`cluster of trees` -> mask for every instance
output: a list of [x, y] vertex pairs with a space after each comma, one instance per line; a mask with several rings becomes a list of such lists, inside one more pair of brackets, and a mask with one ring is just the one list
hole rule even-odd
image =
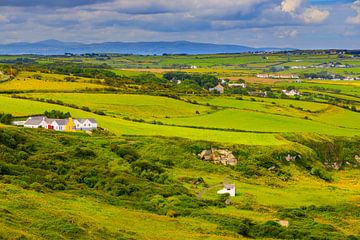
[[10, 125], [13, 119], [13, 118], [12, 114], [2, 113], [0, 113], [0, 123]]
[[71, 113], [67, 112], [65, 113], [61, 111], [57, 110], [52, 110], [50, 111], [46, 111], [45, 110], [44, 115], [49, 118], [62, 119], [70, 118], [71, 117]]
[[219, 82], [218, 78], [212, 75], [206, 74], [199, 74], [197, 73], [193, 74], [182, 72], [168, 72], [163, 75], [163, 76], [166, 80], [174, 82], [181, 81], [182, 81], [182, 84], [196, 86], [194, 87], [200, 88], [205, 88], [207, 89], [213, 87]]
[[324, 72], [314, 73], [304, 73], [302, 77], [304, 78], [313, 79], [345, 79], [345, 77], [341, 75], [337, 74], [332, 74], [325, 71]]

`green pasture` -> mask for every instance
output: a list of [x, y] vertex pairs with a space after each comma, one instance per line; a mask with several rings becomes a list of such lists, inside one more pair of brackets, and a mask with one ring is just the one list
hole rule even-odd
[[[325, 120], [321, 122], [298, 118], [296, 117], [283, 116], [251, 111], [229, 109], [231, 110], [225, 110], [206, 115], [193, 117], [179, 118], [164, 119], [163, 122], [169, 124], [173, 124], [181, 126], [191, 126], [211, 128], [232, 129], [247, 131], [266, 132], [308, 132], [335, 135], [342, 135], [347, 136], [356, 135], [360, 135], [360, 129], [352, 129], [355, 124], [349, 124], [349, 127], [344, 121], [342, 125], [339, 121], [338, 123], [342, 126], [333, 126], [334, 122], [328, 124]], [[349, 122], [354, 121], [356, 124], [360, 119], [360, 115], [351, 116], [351, 115], [346, 116], [338, 115], [339, 116], [332, 119], [339, 119], [348, 117]], [[323, 120], [326, 117], [322, 117]]]
[[197, 114], [206, 114], [211, 111], [212, 111], [210, 107], [196, 105], [173, 99], [165, 97], [152, 96], [146, 95], [113, 94], [98, 94], [76, 93], [31, 93], [24, 96], [35, 98], [59, 100], [67, 104], [74, 104], [80, 107], [84, 106], [88, 107], [92, 110], [96, 110], [105, 112], [108, 115], [148, 120], [169, 117], [193, 116]]
[[15, 116], [40, 115], [44, 113], [47, 110], [58, 110], [71, 113], [73, 117], [82, 118], [95, 118], [98, 122], [100, 127], [108, 129], [112, 132], [119, 135], [134, 135], [157, 136], [176, 137], [187, 138], [197, 140], [233, 143], [255, 145], [277, 145], [286, 143], [286, 141], [280, 140], [273, 134], [259, 134], [236, 132], [228, 132], [212, 130], [207, 130], [170, 126], [157, 125], [127, 121], [117, 118], [106, 116], [102, 116], [80, 110], [62, 106], [51, 104], [27, 100], [9, 98], [9, 97], [0, 96], [0, 100], [1, 104], [0, 108], [0, 112], [4, 112], [11, 113]]
[[[91, 79], [83, 78], [76, 78], [75, 82], [68, 82], [63, 79], [70, 76], [55, 74], [36, 73], [28, 72], [21, 72], [15, 79], [1, 83], [0, 84], [0, 91], [62, 91], [71, 91], [91, 89], [101, 89], [105, 88], [104, 85], [96, 84], [91, 82]], [[41, 76], [41, 79], [36, 79], [34, 76], [36, 75]]]
[[[20, 187], [0, 183], [0, 205], [2, 219], [0, 221], [0, 235], [6, 239], [26, 238], [29, 239], [65, 239], [74, 236], [78, 236], [78, 239], [91, 239], [110, 238], [127, 239], [131, 238], [142, 239], [214, 239], [233, 239], [230, 234], [227, 236], [221, 236], [212, 234], [219, 226], [199, 219], [182, 217], [174, 219], [169, 217], [153, 214], [142, 211], [131, 210], [103, 203], [92, 197], [84, 197], [69, 193], [50, 193], [44, 194], [29, 190], [25, 190]], [[12, 224], [9, 224], [7, 214], [11, 216], [11, 220]], [[222, 234], [226, 234], [225, 230]]]

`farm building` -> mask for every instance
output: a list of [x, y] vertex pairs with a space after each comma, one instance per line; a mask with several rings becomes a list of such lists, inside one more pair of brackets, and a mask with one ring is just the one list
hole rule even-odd
[[39, 117], [30, 117], [25, 121], [23, 126], [26, 128], [41, 128], [53, 130], [58, 131], [85, 131], [97, 129], [97, 123], [95, 119], [82, 119], [84, 118], [78, 119], [69, 118], [67, 119], [50, 119], [46, 117], [42, 116], [37, 116]]
[[74, 119], [75, 128], [79, 130], [83, 130], [87, 131], [88, 130], [92, 130], [97, 128], [97, 123], [95, 119], [86, 119], [81, 118], [77, 119]]
[[231, 197], [234, 197], [236, 194], [236, 188], [235, 184], [224, 184], [224, 188], [218, 191], [217, 193], [220, 194], [224, 194], [228, 193]]
[[299, 76], [295, 75], [283, 75], [267, 74], [257, 74], [256, 77], [259, 78], [265, 78], [280, 79], [299, 79]]
[[216, 87], [212, 88], [211, 88], [208, 90], [212, 92], [215, 91], [219, 93], [222, 94], [224, 93], [224, 87], [219, 83]]
[[299, 96], [301, 95], [300, 92], [294, 89], [290, 90], [291, 91], [287, 90], [281, 90], [283, 91], [281, 92], [287, 96]]
[[48, 119], [45, 117], [39, 116], [41, 117], [29, 117], [26, 122], [25, 120], [24, 127], [29, 128], [47, 128], [48, 124]]
[[229, 87], [234, 88], [246, 88], [247, 87], [246, 83], [232, 83], [234, 84], [229, 84]]

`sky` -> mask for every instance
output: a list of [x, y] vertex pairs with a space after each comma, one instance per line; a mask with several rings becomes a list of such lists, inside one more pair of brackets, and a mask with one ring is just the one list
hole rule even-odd
[[32, 42], [50, 39], [55, 39], [63, 41], [88, 43], [124, 41], [128, 42], [149, 41], [176, 41], [180, 40], [224, 44], [235, 44], [256, 47], [287, 47], [307, 49], [330, 48], [360, 48], [360, 0], [188, 0], [40, 0], [0, 0], [0, 43], [25, 42]]

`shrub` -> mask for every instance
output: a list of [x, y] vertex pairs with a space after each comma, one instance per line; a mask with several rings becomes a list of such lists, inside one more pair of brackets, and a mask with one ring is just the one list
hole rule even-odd
[[95, 157], [96, 157], [96, 153], [92, 150], [90, 149], [77, 147], [75, 150], [75, 156], [80, 158]]
[[136, 149], [131, 146], [127, 145], [118, 145], [114, 144], [110, 146], [111, 150], [112, 151], [116, 153], [119, 156], [124, 159], [128, 162], [131, 163], [139, 159], [140, 157], [140, 156], [136, 150]]
[[333, 179], [330, 173], [322, 169], [316, 168], [312, 168], [310, 173], [312, 174], [310, 175], [316, 176], [326, 181], [331, 182], [333, 181]]

